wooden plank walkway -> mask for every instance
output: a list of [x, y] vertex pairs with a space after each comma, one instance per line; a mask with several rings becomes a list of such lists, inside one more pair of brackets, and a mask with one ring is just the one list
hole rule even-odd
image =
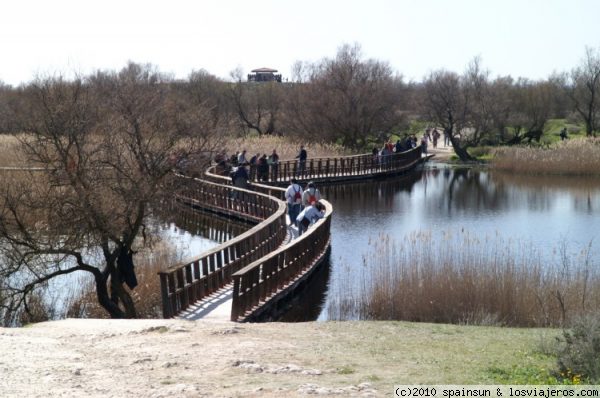
[[[229, 322], [231, 317], [232, 304], [233, 298], [233, 282], [226, 285], [212, 294], [196, 302], [184, 311], [177, 315], [176, 319], [189, 320], [201, 320], [210, 321]], [[288, 235], [282, 247], [288, 244], [294, 239], [298, 237], [298, 231], [296, 227], [292, 227], [288, 216], [286, 214], [286, 218], [288, 225]]]

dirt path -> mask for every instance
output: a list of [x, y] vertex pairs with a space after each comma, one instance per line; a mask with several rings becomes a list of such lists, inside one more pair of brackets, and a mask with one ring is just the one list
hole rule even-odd
[[453, 148], [450, 146], [446, 147], [442, 145], [438, 144], [438, 148], [433, 148], [431, 144], [428, 147], [428, 153], [436, 155], [430, 161], [437, 162], [447, 162], [455, 154]]
[[[539, 333], [528, 330], [386, 322], [331, 322], [244, 324], [224, 322], [154, 320], [93, 320], [69, 319], [14, 329], [0, 329], [0, 389], [2, 397], [288, 397], [316, 394], [330, 396], [391, 396], [394, 384], [436, 383], [492, 383], [483, 370], [491, 366], [510, 369], [519, 363], [532, 367], [530, 351], [539, 340]], [[551, 366], [548, 362], [536, 366]]]

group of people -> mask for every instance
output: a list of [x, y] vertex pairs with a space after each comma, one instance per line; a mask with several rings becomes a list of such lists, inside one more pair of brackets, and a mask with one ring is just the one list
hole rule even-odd
[[[230, 175], [234, 180], [237, 173], [240, 182], [245, 175], [247, 183], [249, 179], [266, 182], [270, 180], [277, 180], [280, 158], [275, 148], [270, 155], [257, 153], [249, 158], [246, 148], [241, 151], [236, 151], [232, 156], [228, 157], [225, 151], [221, 151], [215, 156], [214, 160], [217, 165], [217, 172], [222, 175]], [[296, 176], [302, 176], [306, 173], [307, 152], [303, 144], [301, 145], [296, 159], [298, 160], [296, 172]]]
[[304, 190], [295, 178], [292, 178], [289, 185], [286, 190], [285, 195], [290, 223], [298, 228], [299, 235], [306, 231], [311, 224], [317, 221], [324, 216], [325, 210], [325, 206], [320, 202], [321, 198], [321, 194], [313, 182], [309, 182]]
[[246, 185], [251, 173], [256, 173], [255, 178], [259, 181], [269, 181], [269, 175], [277, 175], [279, 164], [279, 156], [275, 148], [270, 155], [257, 153], [249, 158], [246, 149], [238, 151], [229, 158], [224, 151], [218, 153], [214, 159], [217, 164], [217, 169], [220, 174], [225, 174], [229, 173], [236, 184], [234, 175], [237, 174], [241, 182], [242, 177], [246, 177]]

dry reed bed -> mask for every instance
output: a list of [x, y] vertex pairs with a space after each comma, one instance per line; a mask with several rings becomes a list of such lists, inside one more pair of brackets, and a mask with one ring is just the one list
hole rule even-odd
[[327, 157], [336, 156], [353, 155], [350, 151], [338, 145], [328, 144], [323, 143], [299, 142], [286, 137], [278, 136], [256, 136], [244, 138], [226, 140], [223, 148], [229, 157], [237, 151], [247, 149], [247, 159], [256, 154], [265, 154], [269, 156], [275, 148], [281, 160], [286, 160], [293, 159], [298, 155], [301, 143], [305, 146], [309, 158]]
[[[445, 232], [437, 239], [430, 233], [419, 232], [399, 243], [384, 234], [378, 242], [371, 242], [372, 252], [364, 260], [361, 283], [357, 285], [351, 281], [342, 285], [355, 287], [330, 293], [329, 315], [334, 319], [397, 320], [447, 323], [522, 326], [561, 326], [584, 314], [600, 311], [600, 275], [597, 264], [593, 264], [591, 246], [582, 250], [576, 259], [571, 258], [563, 245], [551, 256], [539, 254], [527, 244], [503, 239], [499, 236], [481, 239], [466, 232], [459, 232], [455, 235]], [[552, 257], [551, 262], [543, 258]]]
[[0, 167], [23, 167], [27, 165], [25, 160], [25, 156], [20, 152], [20, 144], [16, 136], [12, 135], [2, 134], [0, 137]]
[[494, 156], [493, 163], [494, 168], [511, 172], [522, 173], [549, 174], [580, 175], [595, 175], [600, 174], [600, 138], [587, 138], [563, 141], [550, 148], [509, 147], [497, 149]]

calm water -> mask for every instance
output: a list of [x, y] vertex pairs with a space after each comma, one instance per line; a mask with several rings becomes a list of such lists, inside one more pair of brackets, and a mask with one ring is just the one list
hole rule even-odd
[[[515, 176], [473, 169], [455, 169], [438, 165], [406, 176], [388, 180], [324, 187], [320, 187], [324, 197], [333, 204], [331, 269], [328, 291], [343, 291], [344, 284], [358, 279], [364, 258], [373, 255], [369, 240], [379, 240], [383, 232], [397, 240], [408, 239], [410, 235], [420, 231], [439, 233], [465, 230], [476, 236], [496, 236], [528, 244], [549, 257], [563, 241], [569, 253], [574, 256], [592, 242], [592, 259], [596, 265], [600, 263], [600, 178], [531, 177]], [[329, 319], [326, 304], [318, 319]]]

